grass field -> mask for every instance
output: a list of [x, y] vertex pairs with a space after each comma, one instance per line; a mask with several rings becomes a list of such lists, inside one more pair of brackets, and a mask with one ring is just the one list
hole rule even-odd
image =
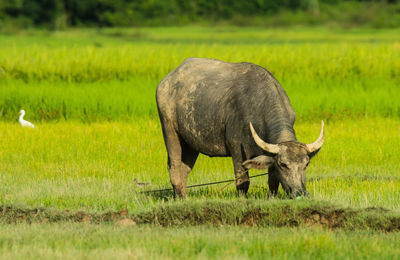
[[160, 258], [165, 259], [188, 258], [213, 259], [222, 258], [259, 259], [272, 258], [276, 259], [321, 258], [347, 259], [352, 258], [375, 259], [396, 259], [399, 253], [398, 244], [398, 234], [392, 233], [381, 233], [365, 231], [349, 233], [341, 231], [330, 231], [319, 229], [264, 228], [244, 227], [224, 227], [216, 228], [206, 227], [158, 228], [156, 233], [152, 227], [122, 228], [108, 225], [66, 224], [52, 224], [30, 225], [22, 224], [17, 226], [0, 226], [5, 233], [2, 237], [2, 246], [0, 250], [3, 259], [22, 259], [31, 258], [52, 259], [56, 258], [60, 259], [115, 259]]
[[[95, 214], [126, 209], [132, 214], [166, 208], [163, 214], [180, 217], [178, 211], [168, 212], [177, 203], [168, 192], [156, 195], [139, 194], [143, 189], [170, 188], [166, 164], [167, 160], [155, 103], [155, 88], [161, 79], [187, 57], [205, 57], [237, 62], [244, 61], [253, 62], [267, 68], [275, 75], [287, 92], [297, 114], [296, 133], [300, 141], [311, 142], [318, 136], [321, 118], [326, 121], [326, 135], [323, 149], [312, 161], [307, 173], [307, 187], [312, 196], [303, 202], [311, 208], [320, 203], [346, 211], [374, 208], [389, 210], [390, 218], [381, 218], [378, 211], [367, 218], [389, 223], [393, 230], [399, 230], [400, 206], [400, 35], [398, 30], [375, 30], [331, 31], [321, 28], [308, 29], [270, 30], [251, 28], [164, 28], [81, 30], [52, 33], [29, 30], [18, 35], [0, 35], [0, 206], [11, 206], [17, 209], [37, 209], [74, 212], [79, 211]], [[233, 227], [193, 226], [162, 228], [152, 224], [134, 227], [116, 227], [111, 223], [89, 224], [75, 224], [65, 221], [50, 224], [41, 222], [30, 225], [23, 223], [9, 225], [4, 209], [0, 214], [1, 228], [7, 232], [0, 232], [0, 254], [6, 258], [47, 257], [84, 258], [179, 257], [284, 258], [340, 258], [345, 257], [392, 258], [400, 253], [395, 243], [398, 233], [385, 234], [369, 225], [356, 225], [351, 229], [329, 230], [325, 228], [289, 227], [277, 228], [275, 223], [248, 228], [234, 223]], [[184, 206], [195, 210], [210, 202], [227, 203], [219, 209], [227, 215], [241, 203], [232, 184], [220, 192], [216, 192], [221, 186], [191, 189]], [[231, 179], [234, 173], [230, 158], [210, 158], [201, 155], [189, 179], [189, 184]], [[281, 189], [278, 198], [269, 198], [266, 177], [252, 179], [248, 203], [254, 201], [264, 207], [296, 209], [296, 201], [288, 201]], [[22, 129], [17, 122], [17, 111], [26, 109], [26, 119], [36, 124], [36, 129]], [[136, 187], [134, 179], [151, 183], [145, 188]], [[350, 223], [361, 223], [357, 217], [350, 214], [346, 220]], [[231, 247], [237, 241], [241, 241], [239, 247]], [[166, 238], [176, 237], [176, 243]]]

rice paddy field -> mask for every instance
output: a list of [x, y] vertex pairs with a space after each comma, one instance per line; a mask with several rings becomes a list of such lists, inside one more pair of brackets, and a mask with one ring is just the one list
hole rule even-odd
[[[85, 29], [56, 32], [29, 30], [12, 35], [0, 35], [0, 256], [5, 259], [48, 258], [74, 259], [79, 258], [121, 259], [150, 258], [272, 258], [281, 259], [304, 258], [399, 258], [400, 202], [400, 30], [303, 28], [275, 29], [224, 27], [101, 29]], [[187, 57], [205, 57], [234, 62], [253, 62], [270, 70], [285, 89], [297, 114], [295, 128], [299, 141], [312, 143], [319, 135], [321, 119], [325, 121], [325, 142], [321, 151], [312, 160], [307, 172], [307, 188], [311, 196], [301, 200], [289, 200], [281, 189], [277, 197], [268, 196], [267, 176], [252, 179], [248, 199], [238, 198], [234, 184], [222, 189], [223, 185], [190, 189], [186, 200], [175, 200], [171, 192], [144, 194], [145, 190], [170, 188], [166, 154], [155, 102], [155, 92], [158, 82]], [[200, 156], [188, 181], [188, 185], [234, 178], [231, 158], [211, 158]], [[22, 128], [17, 120], [20, 109], [26, 110], [25, 119], [35, 124], [35, 129]], [[149, 184], [143, 187], [137, 185], [135, 180]], [[253, 171], [250, 175], [264, 173]]]

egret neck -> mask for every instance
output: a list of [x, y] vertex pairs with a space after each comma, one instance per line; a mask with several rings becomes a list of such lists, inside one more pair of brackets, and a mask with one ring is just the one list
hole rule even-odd
[[23, 118], [25, 114], [25, 112], [26, 111], [22, 110], [18, 113], [20, 114], [19, 121], [19, 122], [22, 127], [26, 127], [33, 128], [35, 127], [33, 124], [28, 121], [24, 120]]

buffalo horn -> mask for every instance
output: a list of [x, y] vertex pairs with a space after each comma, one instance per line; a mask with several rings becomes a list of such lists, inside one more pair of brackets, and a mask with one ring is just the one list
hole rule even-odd
[[324, 142], [324, 121], [322, 120], [321, 126], [321, 130], [320, 134], [318, 138], [315, 142], [310, 144], [306, 144], [307, 148], [310, 153], [312, 153], [320, 149], [322, 146]]
[[253, 137], [257, 145], [264, 150], [270, 153], [274, 154], [278, 154], [280, 150], [279, 146], [275, 144], [271, 144], [264, 141], [260, 138], [254, 129], [254, 128], [251, 122], [250, 123], [250, 129]]

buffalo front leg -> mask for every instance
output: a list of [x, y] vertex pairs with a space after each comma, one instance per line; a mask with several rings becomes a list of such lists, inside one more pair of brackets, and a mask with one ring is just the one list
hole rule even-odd
[[276, 176], [276, 172], [274, 168], [272, 167], [271, 166], [268, 170], [269, 175], [268, 176], [268, 183], [271, 195], [275, 196], [276, 195], [277, 195], [278, 190], [280, 182], [279, 181], [278, 177]]
[[240, 196], [248, 194], [247, 193], [249, 188], [250, 182], [248, 172], [242, 165], [242, 162], [240, 161], [235, 161], [234, 159], [235, 182], [237, 191], [238, 191]]

